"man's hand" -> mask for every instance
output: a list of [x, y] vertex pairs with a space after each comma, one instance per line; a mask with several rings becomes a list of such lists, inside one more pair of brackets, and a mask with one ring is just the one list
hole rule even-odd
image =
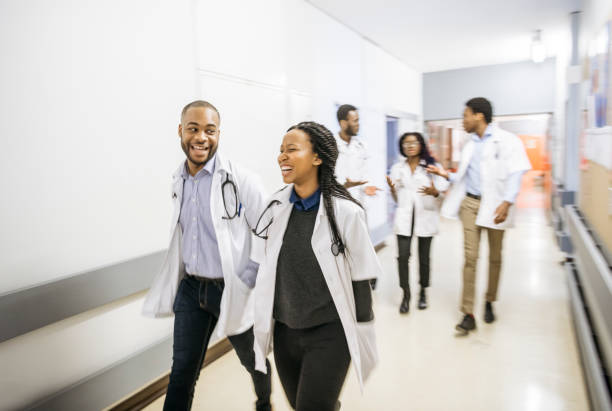
[[430, 186], [423, 186], [417, 191], [420, 193], [424, 195], [430, 195], [438, 198], [439, 192], [435, 187], [433, 181], [432, 181]]
[[381, 191], [383, 190], [375, 186], [366, 186], [364, 189], [366, 195], [371, 196], [377, 195], [376, 194], [377, 191]]
[[435, 174], [440, 176], [448, 180], [449, 179], [449, 175], [447, 171], [440, 167], [440, 168], [434, 165], [429, 165], [426, 167], [426, 171], [432, 174]]
[[509, 209], [512, 204], [506, 201], [504, 201], [496, 208], [495, 213], [494, 223], [499, 224], [503, 222], [507, 219]]
[[353, 187], [362, 185], [367, 183], [367, 181], [354, 181], [347, 178], [345, 184], [344, 182], [344, 187], [348, 189]]

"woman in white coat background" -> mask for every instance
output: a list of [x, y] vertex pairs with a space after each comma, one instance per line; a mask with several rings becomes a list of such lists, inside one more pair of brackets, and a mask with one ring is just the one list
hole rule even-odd
[[338, 405], [338, 400], [351, 360], [360, 385], [369, 376], [377, 361], [371, 294], [369, 280], [378, 276], [382, 270], [369, 236], [362, 207], [333, 176], [338, 150], [333, 134], [326, 128], [315, 122], [303, 122], [290, 128], [283, 139], [278, 160], [284, 182], [289, 184], [272, 196], [255, 229], [260, 238], [260, 264], [255, 291], [255, 343], [256, 369], [266, 372], [265, 359], [273, 344], [275, 362], [284, 391], [292, 408], [299, 410], [333, 411]]
[[387, 180], [392, 195], [398, 206], [395, 216], [394, 231], [397, 236], [398, 246], [398, 260], [399, 282], [404, 293], [400, 308], [400, 313], [408, 313], [411, 295], [409, 281], [409, 263], [412, 237], [418, 237], [419, 275], [420, 290], [419, 294], [418, 309], [427, 309], [426, 289], [430, 284], [430, 249], [433, 236], [437, 233], [439, 222], [439, 199], [440, 193], [448, 189], [449, 183], [442, 177], [428, 173], [425, 167], [432, 165], [441, 168], [431, 156], [422, 135], [416, 131], [402, 134], [399, 140], [399, 151], [404, 158], [393, 165]]

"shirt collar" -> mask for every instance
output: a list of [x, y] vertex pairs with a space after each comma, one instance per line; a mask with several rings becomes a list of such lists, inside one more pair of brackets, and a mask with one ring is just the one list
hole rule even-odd
[[321, 193], [319, 188], [311, 195], [305, 199], [301, 199], [297, 194], [294, 187], [290, 196], [289, 201], [294, 204], [294, 207], [301, 211], [309, 211], [318, 208], [320, 201], [320, 197]]
[[[193, 178], [198, 178], [205, 174], [213, 174], [215, 169], [216, 153], [205, 165]], [[191, 176], [188, 170], [187, 159], [184, 164], [183, 170], [181, 175], [184, 180], [188, 180]]]
[[349, 142], [348, 142], [343, 139], [342, 138], [339, 133], [335, 135], [337, 144], [340, 146], [341, 145], [344, 147], [352, 146], [356, 145], [360, 145], [361, 143], [358, 136], [352, 136]]
[[485, 130], [485, 132], [482, 138], [481, 139], [477, 133], [473, 133], [472, 135], [472, 139], [475, 141], [480, 142], [478, 141], [483, 141], [491, 137], [493, 133], [493, 129], [491, 124], [489, 124]]
[[344, 146], [344, 147], [349, 145], [349, 142], [347, 142], [340, 137], [339, 133], [335, 136], [336, 138], [336, 142], [338, 146]]

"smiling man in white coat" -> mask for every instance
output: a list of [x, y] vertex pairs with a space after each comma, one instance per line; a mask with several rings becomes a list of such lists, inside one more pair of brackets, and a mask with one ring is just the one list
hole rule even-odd
[[489, 275], [484, 314], [484, 322], [491, 323], [495, 320], [492, 303], [497, 300], [497, 296], [502, 260], [502, 245], [505, 229], [511, 226], [514, 209], [513, 205], [519, 192], [523, 173], [531, 168], [523, 143], [517, 136], [491, 124], [493, 112], [490, 102], [484, 98], [480, 97], [468, 100], [463, 115], [463, 125], [466, 132], [471, 133], [462, 151], [459, 167], [456, 173], [448, 173], [433, 166], [428, 166], [428, 171], [449, 179], [452, 185], [441, 210], [442, 216], [449, 218], [460, 218], [463, 226], [464, 248], [463, 286], [461, 308], [463, 319], [456, 327], [457, 331], [465, 335], [476, 328], [476, 322], [473, 314], [477, 264], [481, 231], [487, 231], [489, 247]]
[[252, 174], [224, 158], [217, 151], [220, 132], [220, 118], [218, 110], [209, 102], [198, 100], [184, 106], [178, 131], [182, 148], [187, 158], [173, 175], [172, 199], [174, 206], [170, 243], [165, 260], [144, 302], [143, 313], [149, 316], [160, 317], [174, 315], [173, 360], [164, 410], [187, 410], [191, 408], [195, 385], [214, 329], [218, 338], [228, 336], [242, 364], [251, 375], [257, 397], [256, 411], [271, 411], [270, 398], [271, 390], [270, 365], [266, 362], [267, 373], [256, 371], [253, 348], [253, 300], [251, 290], [255, 284], [258, 266], [250, 257], [252, 236], [249, 223], [256, 221], [264, 202], [264, 193], [258, 180]]

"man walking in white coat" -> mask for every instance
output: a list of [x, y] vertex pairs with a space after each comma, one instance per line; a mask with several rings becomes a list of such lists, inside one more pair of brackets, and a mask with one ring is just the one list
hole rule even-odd
[[[358, 111], [355, 106], [348, 104], [342, 104], [337, 111], [337, 119], [340, 126], [340, 130], [336, 138], [339, 153], [336, 165], [336, 177], [338, 182], [348, 189], [349, 193], [366, 209], [366, 196], [375, 196], [381, 189], [368, 183], [368, 162], [370, 155], [368, 148], [362, 140], [357, 136], [360, 128]], [[376, 286], [376, 279], [372, 279], [370, 284], [374, 290]]]
[[518, 137], [491, 124], [493, 112], [490, 102], [484, 98], [479, 97], [468, 100], [463, 115], [463, 125], [466, 132], [471, 133], [470, 138], [462, 150], [460, 163], [456, 173], [448, 173], [433, 166], [428, 166], [428, 171], [449, 179], [452, 184], [451, 188], [442, 207], [441, 214], [448, 218], [460, 218], [463, 226], [464, 238], [464, 252], [463, 285], [461, 309], [464, 316], [461, 322], [456, 326], [456, 330], [465, 335], [476, 328], [476, 322], [473, 314], [477, 264], [481, 230], [487, 231], [489, 247], [489, 274], [484, 316], [484, 322], [491, 323], [495, 320], [492, 303], [497, 300], [497, 296], [502, 260], [502, 243], [505, 229], [511, 226], [514, 209], [513, 205], [519, 192], [523, 173], [531, 168], [522, 142]]
[[256, 411], [271, 411], [270, 398], [271, 389], [270, 364], [266, 363], [267, 373], [256, 371], [253, 347], [253, 301], [251, 289], [254, 287], [258, 266], [250, 257], [252, 237], [249, 222], [256, 222], [264, 201], [264, 194], [258, 181], [252, 174], [223, 158], [217, 149], [220, 132], [220, 117], [216, 108], [208, 102], [199, 100], [184, 106], [178, 131], [182, 148], [187, 158], [173, 175], [172, 199], [174, 206], [170, 244], [164, 263], [145, 300], [143, 311], [145, 315], [158, 317], [174, 315], [173, 360], [164, 410], [187, 410], [191, 408], [195, 386], [214, 328], [218, 337], [228, 336], [242, 364], [251, 375], [257, 396]]

